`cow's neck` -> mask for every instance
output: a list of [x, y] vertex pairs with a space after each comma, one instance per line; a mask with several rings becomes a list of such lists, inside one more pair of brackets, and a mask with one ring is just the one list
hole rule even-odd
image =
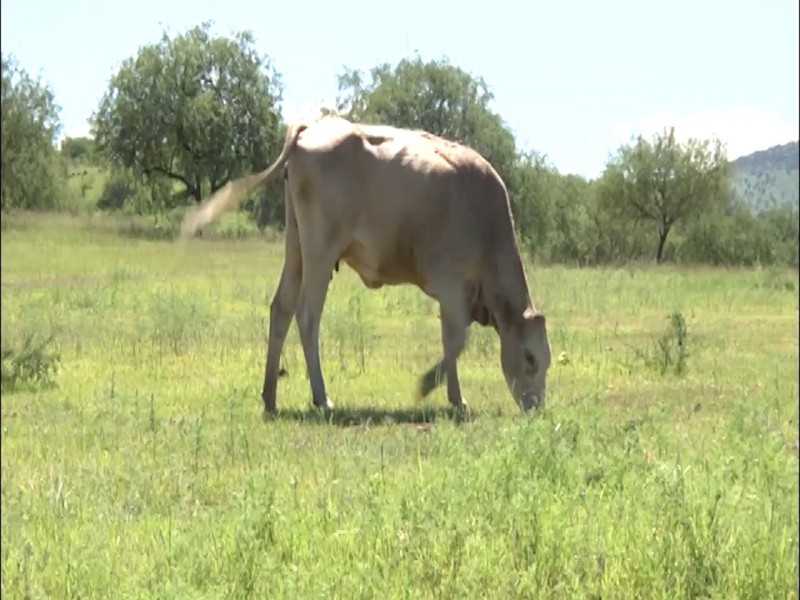
[[526, 311], [533, 309], [526, 277], [518, 248], [514, 243], [505, 247], [497, 256], [496, 267], [493, 272], [488, 274], [485, 284], [487, 306], [495, 318], [501, 330], [518, 325], [521, 321]]

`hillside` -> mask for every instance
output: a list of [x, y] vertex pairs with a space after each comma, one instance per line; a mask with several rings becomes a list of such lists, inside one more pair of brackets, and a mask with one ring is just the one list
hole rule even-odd
[[800, 200], [800, 183], [798, 182], [800, 157], [798, 153], [798, 142], [793, 142], [777, 146], [732, 160], [734, 172], [734, 186], [736, 191], [757, 211], [787, 204], [797, 207]]

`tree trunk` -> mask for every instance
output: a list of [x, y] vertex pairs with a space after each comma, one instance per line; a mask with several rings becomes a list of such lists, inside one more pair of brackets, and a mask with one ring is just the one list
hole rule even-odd
[[214, 194], [216, 192], [220, 189], [230, 181], [230, 177], [225, 175], [221, 180], [217, 181], [213, 180], [211, 181], [210, 194]]
[[188, 195], [195, 203], [199, 203], [199, 189], [198, 189], [194, 186], [187, 186], [187, 193]]
[[659, 228], [659, 240], [657, 250], [656, 260], [657, 264], [661, 264], [663, 259], [663, 254], [666, 240], [670, 229], [668, 226], [663, 226], [665, 227]]
[[194, 196], [196, 204], [200, 204], [202, 201], [202, 181], [199, 179], [197, 179], [193, 188], [192, 192]]

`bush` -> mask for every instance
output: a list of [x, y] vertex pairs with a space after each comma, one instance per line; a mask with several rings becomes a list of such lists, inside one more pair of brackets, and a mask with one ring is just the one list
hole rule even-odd
[[218, 221], [212, 224], [208, 229], [207, 235], [215, 238], [236, 239], [247, 237], [259, 233], [259, 229], [251, 215], [244, 211], [236, 211], [223, 214]]
[[167, 184], [162, 181], [145, 181], [136, 176], [132, 172], [123, 170], [115, 170], [108, 180], [97, 203], [98, 208], [106, 210], [124, 210], [133, 214], [147, 214], [160, 212], [168, 203], [164, 197], [169, 193]]
[[16, 344], [3, 339], [0, 353], [2, 364], [0, 385], [3, 391], [14, 391], [21, 385], [31, 387], [49, 387], [54, 385], [54, 380], [60, 360], [60, 354], [50, 349], [53, 341], [53, 336], [45, 336], [36, 333], [26, 332]]
[[732, 206], [724, 213], [706, 215], [692, 223], [682, 231], [682, 241], [677, 250], [677, 257], [681, 262], [720, 265], [738, 265], [745, 266], [778, 264], [796, 266], [798, 262], [798, 209], [785, 206], [754, 214], [748, 206], [741, 204]]
[[[687, 368], [689, 332], [685, 317], [681, 312], [675, 311], [667, 317], [668, 324], [661, 334], [652, 338], [650, 346], [644, 349], [629, 347], [640, 363], [646, 368], [658, 372], [662, 377], [671, 374], [681, 378], [686, 372]], [[628, 369], [632, 371], [635, 365], [628, 363]]]
[[650, 358], [651, 364], [655, 366], [662, 376], [670, 372], [678, 377], [686, 373], [686, 363], [688, 356], [687, 342], [688, 338], [688, 330], [685, 318], [681, 312], [674, 312], [668, 318], [668, 325], [662, 333], [655, 341], [655, 346]]

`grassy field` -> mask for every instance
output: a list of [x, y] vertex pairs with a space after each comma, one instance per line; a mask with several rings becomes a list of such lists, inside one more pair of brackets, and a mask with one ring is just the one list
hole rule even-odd
[[[18, 217], [2, 233], [2, 332], [5, 358], [44, 374], [50, 350], [61, 357], [51, 386], [23, 374], [4, 382], [2, 401], [2, 582], [3, 598], [797, 598], [798, 571], [798, 274], [784, 270], [725, 270], [640, 267], [590, 270], [527, 267], [533, 295], [547, 313], [553, 352], [568, 359], [551, 367], [547, 409], [532, 417], [519, 414], [503, 382], [495, 333], [475, 326], [460, 367], [463, 392], [473, 411], [468, 419], [449, 412], [443, 388], [421, 404], [412, 399], [416, 378], [441, 354], [436, 306], [412, 287], [367, 291], [347, 267], [334, 276], [322, 326], [323, 368], [336, 411], [329, 420], [313, 412], [296, 327], [292, 328], [283, 359], [289, 375], [279, 381], [277, 419], [262, 422], [260, 392], [269, 304], [282, 261], [282, 244], [262, 239], [231, 241], [199, 240], [184, 244], [137, 239], [90, 227], [86, 218]], [[678, 345], [661, 335], [680, 330], [668, 320], [675, 312], [686, 318], [685, 374], [666, 368]], [[43, 352], [21, 350], [28, 336], [54, 336]]]

